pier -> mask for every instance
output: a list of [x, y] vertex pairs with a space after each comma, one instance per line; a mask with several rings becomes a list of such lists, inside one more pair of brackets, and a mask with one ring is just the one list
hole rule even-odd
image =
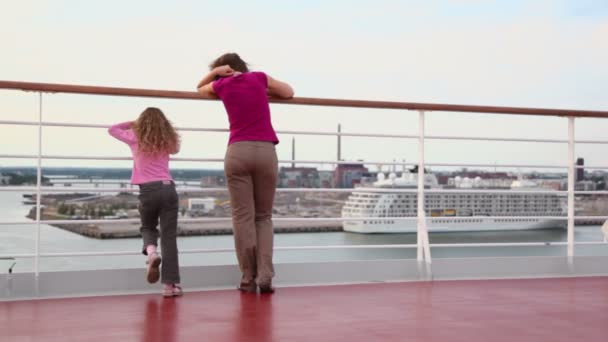
[[[88, 237], [102, 239], [133, 238], [137, 238], [141, 236], [139, 231], [140, 223], [125, 223], [120, 225], [112, 224], [84, 224], [50, 224], [53, 226]], [[230, 221], [206, 221], [208, 222], [185, 223], [178, 223], [178, 236], [220, 235], [232, 235], [232, 226]], [[317, 232], [338, 232], [343, 231], [341, 222], [334, 221], [299, 222], [285, 222], [275, 223], [274, 229], [275, 233], [294, 233]]]

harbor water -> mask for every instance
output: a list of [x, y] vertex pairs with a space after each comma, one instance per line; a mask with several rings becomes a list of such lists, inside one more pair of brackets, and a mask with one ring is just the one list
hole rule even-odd
[[[86, 237], [44, 224], [40, 228], [40, 253], [110, 252], [129, 251], [138, 252], [141, 248], [141, 242], [139, 238], [102, 240]], [[416, 244], [416, 234], [362, 234], [343, 232], [327, 232], [325, 233], [292, 233], [275, 235], [275, 247], [302, 246]], [[369, 249], [276, 251], [275, 263], [283, 263], [359, 260], [416, 258], [415, 248], [397, 248], [393, 249]], [[430, 243], [491, 243], [514, 242], [555, 242], [566, 241], [567, 235], [565, 229], [548, 229], [542, 230], [486, 232], [430, 233]], [[432, 258], [500, 257], [515, 256], [557, 256], [566, 254], [566, 246], [540, 246], [538, 247], [468, 247], [432, 248]], [[55, 271], [144, 267], [144, 257], [140, 255], [123, 256], [65, 257], [42, 258], [40, 264], [41, 271]], [[37, 225], [33, 223], [24, 225], [0, 225], [0, 254], [5, 256], [26, 253], [34, 253]], [[23, 192], [0, 192], [0, 213], [5, 221], [27, 221], [26, 215], [32, 206], [23, 204]], [[183, 250], [211, 248], [233, 248], [233, 239], [231, 235], [218, 236], [191, 236], [178, 238], [178, 247]], [[184, 266], [237, 264], [234, 252], [220, 253], [190, 253], [180, 255], [180, 264]], [[576, 226], [575, 237], [576, 242], [589, 241], [602, 242], [602, 234], [599, 226]], [[575, 255], [608, 255], [608, 244], [576, 246]], [[35, 261], [31, 258], [17, 258], [13, 272], [31, 272]], [[6, 273], [14, 261], [0, 259], [0, 273]]]

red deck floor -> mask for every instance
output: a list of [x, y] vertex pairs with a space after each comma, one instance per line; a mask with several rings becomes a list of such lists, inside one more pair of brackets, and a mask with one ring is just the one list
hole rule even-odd
[[426, 282], [290, 288], [278, 289], [275, 295], [242, 295], [235, 290], [188, 293], [182, 298], [164, 299], [157, 295], [136, 295], [9, 302], [0, 303], [0, 341], [164, 341], [369, 341], [532, 341], [571, 342], [608, 341], [608, 277], [591, 278]]

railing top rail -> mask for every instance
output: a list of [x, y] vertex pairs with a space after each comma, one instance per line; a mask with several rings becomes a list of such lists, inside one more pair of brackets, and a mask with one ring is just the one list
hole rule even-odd
[[[420, 103], [411, 102], [379, 101], [297, 97], [289, 100], [271, 99], [271, 102], [284, 104], [343, 107], [414, 110], [483, 113], [529, 115], [556, 116], [591, 117], [608, 118], [608, 111], [536, 108], [468, 105]], [[195, 92], [145, 89], [78, 85], [64, 84], [5, 81], [0, 81], [0, 89], [13, 89], [27, 91], [35, 91], [55, 93], [65, 93], [99, 95], [147, 97], [178, 99], [203, 100], [214, 100], [205, 97]]]

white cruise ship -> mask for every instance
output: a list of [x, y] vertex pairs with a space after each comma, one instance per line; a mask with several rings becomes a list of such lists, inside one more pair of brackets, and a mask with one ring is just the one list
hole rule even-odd
[[[565, 220], [554, 219], [558, 216], [565, 216], [567, 212], [565, 197], [544, 188], [544, 193], [524, 193], [531, 190], [541, 190], [534, 181], [520, 179], [512, 182], [511, 188], [514, 192], [487, 193], [471, 191], [474, 183], [480, 180], [467, 180], [471, 185], [440, 193], [425, 192], [425, 210], [427, 218], [427, 227], [430, 232], [482, 231], [515, 230], [553, 228], [563, 228], [566, 224]], [[370, 218], [369, 220], [355, 221], [343, 220], [344, 231], [363, 233], [392, 233], [417, 232], [417, 219], [406, 220], [393, 218], [417, 217], [417, 174], [406, 171], [399, 177], [393, 172], [386, 178], [383, 173], [378, 173], [378, 179], [371, 187], [357, 187], [348, 198], [342, 210], [342, 217]], [[428, 173], [425, 176], [425, 189], [439, 189], [435, 175]], [[412, 192], [397, 192], [393, 190], [410, 188]], [[496, 215], [501, 218], [489, 218]]]

